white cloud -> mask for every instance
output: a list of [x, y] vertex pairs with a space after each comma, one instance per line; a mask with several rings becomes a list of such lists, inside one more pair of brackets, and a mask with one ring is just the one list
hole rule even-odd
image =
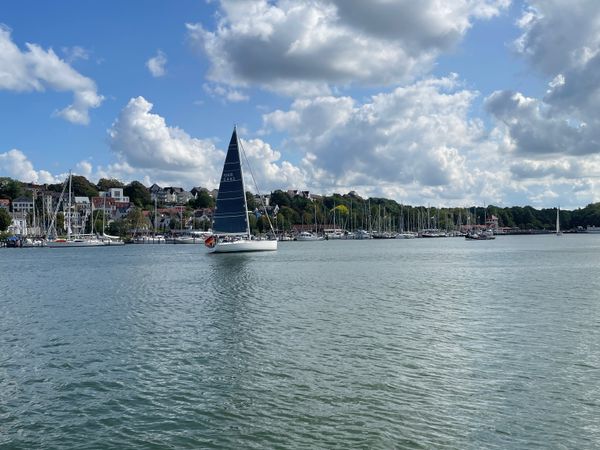
[[[280, 152], [276, 151], [268, 144], [259, 139], [242, 140], [242, 145], [250, 165], [251, 173], [256, 177], [255, 181], [259, 190], [265, 192], [290, 186], [305, 186], [307, 181], [307, 176], [304, 170], [300, 167], [296, 166], [288, 161], [282, 161]], [[248, 189], [254, 192], [258, 191], [252, 180], [246, 172], [245, 178]]]
[[[524, 187], [546, 185], [546, 191], [551, 191], [552, 180], [557, 178], [575, 180], [579, 184], [587, 177], [590, 186], [597, 184], [590, 178], [599, 172], [596, 167], [600, 140], [600, 111], [597, 106], [600, 102], [600, 4], [596, 1], [579, 0], [571, 1], [558, 0], [544, 1], [531, 0], [517, 24], [524, 31], [514, 45], [520, 55], [543, 75], [548, 77], [548, 88], [543, 98], [531, 98], [519, 92], [507, 91], [496, 91], [485, 100], [486, 108], [499, 123], [498, 130], [505, 135], [511, 173]], [[529, 198], [546, 198], [543, 191], [528, 194]], [[579, 188], [578, 195], [585, 191], [591, 196], [590, 192]]]
[[229, 88], [218, 84], [210, 83], [205, 83], [203, 86], [204, 91], [211, 96], [220, 98], [228, 102], [240, 102], [249, 100], [249, 97], [238, 90]]
[[4, 153], [0, 153], [0, 172], [12, 178], [22, 181], [42, 184], [47, 183], [53, 183], [57, 182], [57, 179], [47, 171], [43, 170], [36, 171], [33, 165], [22, 151], [16, 149], [12, 149]]
[[598, 152], [598, 140], [600, 133], [596, 127], [591, 127], [563, 113], [554, 113], [548, 104], [533, 98], [529, 98], [518, 92], [499, 91], [493, 93], [487, 98], [485, 103], [489, 112], [506, 126], [507, 133], [512, 140], [512, 146], [516, 154], [530, 157], [536, 154], [540, 156], [555, 155], [584, 155]]
[[74, 46], [72, 47], [63, 47], [62, 52], [64, 53], [66, 62], [70, 64], [78, 60], [88, 60], [90, 55], [88, 50], [80, 46]]
[[591, 58], [597, 54], [600, 47], [600, 3], [595, 0], [528, 0], [530, 7], [524, 11], [517, 24], [523, 31], [522, 35], [515, 41], [515, 49], [534, 66], [544, 73], [554, 75], [566, 69], [585, 65]]
[[74, 96], [74, 103], [53, 114], [76, 124], [89, 124], [89, 109], [99, 107], [103, 100], [102, 96], [97, 93], [96, 85], [93, 80], [82, 75], [76, 71], [68, 64], [57, 56], [52, 49], [44, 50], [36, 44], [26, 43], [27, 51], [23, 52], [11, 41], [10, 29], [0, 26], [0, 89], [20, 92], [43, 91], [47, 88], [59, 91], [72, 91]]
[[494, 16], [507, 6], [508, 0], [491, 1], [465, 0], [429, 0], [420, 2], [379, 0], [367, 2], [356, 0], [303, 0], [255, 1], [221, 0], [221, 17], [214, 32], [199, 24], [187, 24], [190, 37], [205, 53], [212, 64], [208, 76], [212, 81], [236, 87], [257, 86], [284, 94], [304, 96], [327, 95], [333, 86], [360, 85], [391, 85], [407, 81], [428, 71], [439, 54], [452, 48], [460, 41], [475, 19], [484, 19]]
[[[118, 176], [125, 180], [143, 179], [165, 185], [182, 185], [188, 188], [199, 185], [211, 188], [217, 188], [226, 152], [214, 146], [210, 140], [196, 139], [177, 127], [168, 126], [164, 118], [151, 112], [153, 105], [142, 97], [132, 98], [108, 131], [110, 146], [119, 161], [105, 168], [98, 168], [98, 177], [113, 177]], [[281, 154], [259, 139], [243, 139], [243, 145], [260, 189], [264, 190], [280, 188], [282, 185], [300, 183], [303, 179], [302, 171], [288, 162], [281, 160]], [[250, 190], [255, 190], [248, 176], [247, 183]], [[229, 142], [228, 135], [223, 141]]]
[[409, 192], [413, 200], [424, 197], [455, 199], [476, 191], [479, 187], [469, 164], [470, 159], [475, 161], [475, 153], [481, 159], [489, 147], [497, 148], [491, 144], [480, 145], [485, 138], [483, 124], [468, 118], [468, 111], [477, 93], [462, 89], [455, 76], [441, 79], [430, 79], [374, 96], [367, 103], [359, 104], [350, 97], [322, 97], [296, 100], [289, 111], [278, 110], [263, 116], [264, 127], [289, 134], [288, 148], [303, 151], [303, 167], [312, 185], [326, 191], [358, 189], [362, 192], [382, 194], [381, 190], [388, 192]]
[[142, 97], [132, 98], [109, 130], [110, 144], [111, 148], [122, 161], [137, 169], [149, 169], [156, 172], [170, 172], [177, 173], [188, 179], [196, 178], [197, 183], [214, 185], [217, 175], [216, 163], [224, 156], [210, 141], [193, 138], [179, 128], [168, 126], [163, 117], [151, 112], [153, 105]]
[[167, 58], [165, 53], [158, 49], [157, 55], [149, 59], [146, 63], [146, 65], [153, 77], [161, 77], [165, 75], [166, 71], [165, 66], [167, 62]]
[[[115, 178], [127, 183], [137, 179], [148, 186], [154, 183], [165, 186], [181, 186], [188, 189], [194, 186], [217, 188], [226, 152], [217, 148], [210, 140], [196, 139], [177, 127], [168, 126], [164, 118], [151, 112], [153, 105], [141, 96], [130, 100], [108, 131], [110, 147], [117, 160], [105, 166], [95, 166], [88, 160], [80, 161], [73, 166], [73, 173], [84, 176], [93, 183], [102, 178]], [[305, 171], [282, 159], [280, 153], [259, 139], [241, 139], [252, 172], [257, 178], [258, 188], [265, 192], [289, 185], [294, 186], [305, 185]], [[0, 173], [25, 182], [44, 183], [60, 183], [67, 177], [66, 173], [54, 175], [44, 170], [35, 170], [33, 164], [21, 150], [14, 149], [0, 154]], [[245, 169], [248, 190], [256, 191], [249, 169]], [[229, 142], [228, 135], [223, 141]], [[238, 136], [241, 131], [238, 127]]]

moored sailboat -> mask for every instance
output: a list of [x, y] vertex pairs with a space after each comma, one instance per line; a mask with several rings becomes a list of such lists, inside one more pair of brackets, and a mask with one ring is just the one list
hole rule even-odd
[[234, 127], [224, 164], [213, 219], [213, 234], [204, 241], [210, 252], [217, 253], [247, 252], [256, 251], [272, 251], [277, 250], [277, 240], [265, 239], [256, 239], [251, 235], [248, 217], [248, 212], [244, 179], [242, 171], [239, 144], [236, 128]]
[[[46, 244], [47, 247], [56, 248], [87, 247], [94, 247], [103, 246], [106, 244], [94, 235], [81, 235], [83, 234], [73, 235], [72, 230], [73, 209], [72, 202], [72, 175], [69, 171], [68, 185], [69, 189], [68, 195], [67, 208], [64, 215], [67, 234], [66, 238], [50, 237], [49, 235]], [[51, 224], [50, 228], [54, 228], [57, 212], [64, 193], [64, 187]]]
[[560, 207], [557, 208], [556, 223], [556, 234], [557, 236], [561, 236], [563, 234], [560, 228]]

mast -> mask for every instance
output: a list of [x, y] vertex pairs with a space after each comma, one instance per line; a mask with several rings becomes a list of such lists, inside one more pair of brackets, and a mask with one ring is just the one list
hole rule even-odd
[[94, 208], [93, 199], [92, 197], [91, 206], [91, 234], [94, 235]]
[[106, 195], [104, 196], [103, 205], [103, 214], [102, 219], [103, 217], [102, 226], [102, 234], [104, 237], [105, 233], [105, 224], [106, 206]]
[[67, 239], [70, 240], [71, 236], [71, 203], [72, 183], [72, 178], [71, 171], [69, 171], [69, 189], [68, 206], [68, 210], [67, 231]]
[[[243, 172], [241, 169], [241, 165], [242, 163], [241, 158], [239, 158], [240, 162], [240, 173], [242, 185], [242, 192], [244, 203], [245, 218], [246, 228], [246, 235], [249, 239], [250, 235], [250, 227], [248, 217], [248, 207], [247, 202], [245, 182]], [[237, 135], [236, 127], [234, 124], [234, 131], [238, 147], [238, 153], [240, 144], [239, 139]]]

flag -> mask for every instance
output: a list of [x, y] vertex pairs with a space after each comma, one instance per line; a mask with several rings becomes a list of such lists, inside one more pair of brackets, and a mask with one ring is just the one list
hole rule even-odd
[[216, 244], [216, 239], [214, 235], [210, 235], [204, 242], [205, 246], [209, 248], [213, 248]]

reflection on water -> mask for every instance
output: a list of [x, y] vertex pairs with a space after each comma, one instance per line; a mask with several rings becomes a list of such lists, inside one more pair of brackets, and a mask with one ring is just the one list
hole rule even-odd
[[1, 249], [0, 254], [0, 431], [0, 448], [99, 447], [253, 448], [294, 447], [394, 448], [398, 447], [503, 448], [541, 447], [590, 448], [600, 442], [597, 420], [600, 371], [600, 277], [600, 236], [565, 236], [560, 240], [552, 236], [508, 237], [474, 243], [458, 239], [432, 240], [282, 243], [276, 253], [208, 255], [198, 246], [128, 246], [105, 249]]

